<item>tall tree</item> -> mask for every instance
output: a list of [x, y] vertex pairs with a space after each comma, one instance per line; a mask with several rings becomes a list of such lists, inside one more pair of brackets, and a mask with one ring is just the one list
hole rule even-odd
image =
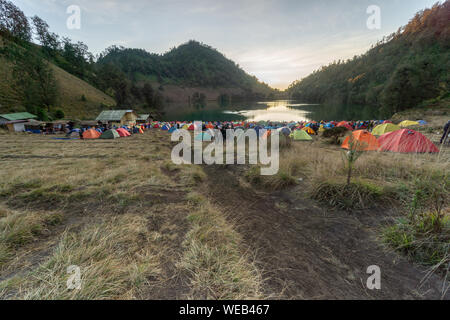
[[60, 46], [59, 37], [58, 35], [49, 31], [49, 27], [47, 23], [38, 16], [33, 16], [32, 20], [35, 30], [36, 36], [46, 52], [51, 55], [54, 55]]
[[24, 13], [16, 6], [12, 2], [5, 0], [0, 0], [0, 30], [3, 34], [10, 35], [25, 41], [31, 41], [31, 28], [28, 20]]

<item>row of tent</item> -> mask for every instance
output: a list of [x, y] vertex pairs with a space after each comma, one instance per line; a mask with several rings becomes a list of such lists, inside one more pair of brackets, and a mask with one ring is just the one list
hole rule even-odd
[[[440, 151], [429, 139], [419, 132], [409, 129], [403, 129], [401, 128], [412, 126], [423, 125], [423, 123], [406, 120], [397, 125], [389, 121], [385, 121], [381, 124], [377, 126], [370, 132], [363, 130], [356, 130], [343, 141], [342, 148], [347, 149], [356, 148], [363, 151], [386, 151], [406, 153], [434, 153]], [[278, 130], [282, 135], [289, 136], [296, 141], [313, 141], [311, 135], [316, 133], [310, 126], [319, 123], [312, 121], [307, 123], [289, 122], [291, 123], [270, 123], [270, 126], [265, 126], [261, 123], [237, 122], [232, 122], [234, 129], [243, 129], [248, 128], [256, 130], [258, 134], [260, 130], [264, 133], [263, 137], [269, 137], [272, 130]], [[158, 129], [171, 133], [179, 129], [177, 128], [193, 131], [197, 129], [193, 123], [171, 122], [173, 123], [155, 122], [154, 123], [132, 127], [124, 127], [116, 129], [111, 129], [103, 132], [99, 129], [92, 129], [86, 130], [83, 134], [83, 139], [112, 139], [129, 136], [133, 133], [142, 133], [147, 129]], [[198, 141], [211, 141], [214, 134], [211, 130], [216, 127], [219, 123], [206, 122], [202, 124], [204, 131], [193, 138]], [[352, 128], [346, 121], [329, 123], [333, 126], [348, 126]], [[326, 124], [321, 123], [319, 131], [325, 130]], [[220, 123], [222, 126], [229, 123]], [[266, 132], [261, 130], [266, 128]]]
[[[356, 148], [362, 151], [387, 151], [403, 153], [436, 153], [440, 151], [427, 137], [420, 133], [411, 129], [406, 129], [403, 127], [422, 125], [418, 122], [409, 121], [407, 120], [397, 125], [387, 120], [374, 128], [372, 132], [365, 130], [358, 130], [352, 131], [352, 134], [345, 139], [342, 145], [344, 149]], [[285, 126], [277, 129], [281, 134], [291, 137], [294, 141], [313, 141], [311, 135], [316, 133], [310, 126], [303, 126], [300, 130], [298, 126]], [[207, 131], [214, 127], [211, 122], [206, 125], [207, 130], [194, 137], [196, 141], [211, 141], [213, 133]], [[158, 123], [151, 127], [156, 128], [160, 128], [165, 131], [172, 132], [178, 129], [166, 123], [162, 125]], [[258, 126], [254, 126], [242, 123], [235, 123], [236, 128], [258, 128]], [[190, 130], [195, 130], [194, 124], [184, 124], [178, 127], [185, 129]], [[265, 132], [265, 137], [270, 136], [271, 129]], [[346, 122], [340, 122], [335, 126], [344, 126]]]
[[126, 137], [131, 136], [131, 132], [136, 133], [143, 133], [143, 129], [139, 128], [137, 132], [132, 131], [134, 128], [130, 130], [131, 129], [122, 128], [118, 128], [116, 129], [110, 129], [103, 132], [99, 129], [89, 129], [83, 132], [82, 135], [83, 139], [114, 139], [122, 137]]
[[438, 153], [439, 149], [426, 137], [422, 134], [416, 131], [408, 129], [401, 129], [394, 131], [388, 132], [377, 138], [372, 134], [365, 130], [361, 130], [353, 131], [351, 135], [346, 138], [341, 147], [348, 150], [369, 151], [386, 151], [402, 153]]

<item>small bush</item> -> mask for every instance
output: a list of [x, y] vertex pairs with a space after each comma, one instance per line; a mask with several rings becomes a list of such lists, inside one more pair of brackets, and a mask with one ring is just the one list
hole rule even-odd
[[395, 225], [389, 227], [384, 230], [383, 235], [384, 242], [391, 246], [395, 249], [405, 254], [416, 262], [429, 266], [436, 266], [443, 270], [448, 267], [450, 260], [450, 225], [448, 217], [443, 217], [435, 212], [428, 212], [418, 215], [410, 215], [405, 218], [398, 219]]
[[349, 211], [361, 209], [368, 209], [366, 208], [377, 206], [386, 201], [384, 189], [382, 187], [363, 181], [357, 181], [348, 185], [342, 182], [326, 181], [312, 187], [311, 196], [312, 198], [333, 207]]
[[324, 138], [328, 138], [328, 143], [333, 144], [339, 145], [340, 143], [340, 138], [344, 137], [348, 131], [348, 129], [344, 127], [333, 127], [335, 128], [328, 129], [324, 131], [322, 135]]

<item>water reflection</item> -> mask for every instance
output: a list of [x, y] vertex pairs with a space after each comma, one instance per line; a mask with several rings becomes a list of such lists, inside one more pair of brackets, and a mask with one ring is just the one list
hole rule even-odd
[[[192, 105], [171, 103], [166, 106], [164, 120], [169, 121], [177, 120], [184, 121], [192, 121], [196, 120], [211, 121], [237, 121], [241, 120], [262, 121], [309, 121], [313, 120], [317, 121], [324, 120], [363, 120], [382, 119], [382, 116], [377, 109], [369, 107], [338, 105], [333, 106], [325, 105], [304, 104], [298, 101], [288, 100], [279, 100], [275, 101], [230, 103], [225, 105], [217, 102], [208, 102], [203, 105]], [[383, 115], [387, 118], [389, 115]]]

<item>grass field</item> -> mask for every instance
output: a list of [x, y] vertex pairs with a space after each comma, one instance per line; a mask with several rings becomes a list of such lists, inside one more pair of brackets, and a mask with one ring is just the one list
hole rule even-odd
[[[282, 149], [280, 172], [273, 177], [260, 177], [255, 167], [241, 166], [234, 168], [189, 165], [175, 166], [170, 161], [171, 144], [167, 133], [152, 129], [144, 134], [116, 140], [55, 140], [48, 136], [17, 134], [0, 134], [0, 299], [256, 299], [271, 298], [366, 297], [357, 276], [348, 274], [358, 274], [357, 267], [367, 254], [346, 248], [347, 240], [362, 237], [360, 247], [381, 250], [386, 272], [405, 272], [405, 277], [391, 283], [392, 293], [370, 296], [374, 298], [416, 298], [416, 283], [423, 275], [412, 263], [417, 262], [437, 270], [433, 282], [441, 285], [449, 265], [449, 187], [450, 151], [445, 147], [440, 155], [407, 155], [383, 153], [366, 153], [356, 162], [353, 178], [353, 189], [344, 187], [346, 172], [339, 148], [318, 139], [312, 143], [295, 142]], [[66, 269], [73, 265], [81, 267], [81, 290], [68, 290], [66, 283], [71, 275]], [[333, 271], [341, 275], [345, 282], [335, 288], [325, 288]], [[306, 263], [319, 269], [295, 274], [289, 279], [296, 266]], [[365, 211], [374, 213], [380, 223], [365, 222]], [[391, 253], [396, 257], [409, 257], [408, 261], [392, 264]], [[302, 208], [292, 199], [301, 195]], [[307, 290], [309, 280], [316, 284]], [[335, 227], [350, 228], [343, 232]], [[287, 189], [292, 194], [279, 194]], [[303, 228], [302, 233], [290, 228]], [[333, 237], [345, 238], [337, 242]]]

